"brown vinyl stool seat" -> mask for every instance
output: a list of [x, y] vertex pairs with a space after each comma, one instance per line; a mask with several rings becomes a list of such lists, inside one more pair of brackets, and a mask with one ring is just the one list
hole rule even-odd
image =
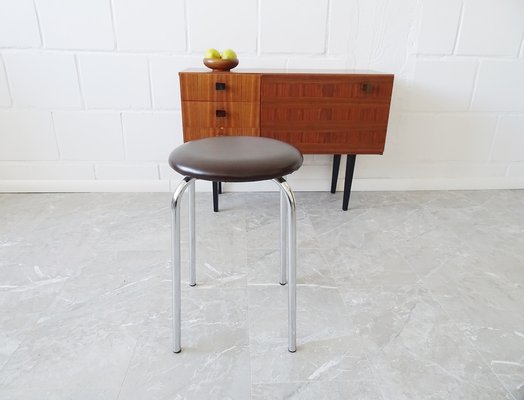
[[171, 152], [168, 160], [170, 166], [185, 177], [175, 190], [171, 204], [172, 216], [172, 255], [173, 277], [173, 350], [176, 354], [181, 351], [181, 283], [180, 276], [181, 262], [180, 249], [181, 245], [180, 234], [180, 205], [183, 193], [189, 188], [189, 286], [196, 286], [196, 261], [195, 218], [195, 180], [203, 180], [217, 182], [247, 182], [271, 180], [278, 184], [280, 189], [281, 234], [281, 264], [280, 281], [282, 285], [288, 284], [288, 350], [294, 353], [296, 349], [296, 222], [295, 199], [293, 192], [284, 178], [301, 167], [304, 158], [299, 150], [287, 143], [268, 138], [244, 136], [220, 136], [191, 141], [183, 144]]
[[169, 164], [176, 171], [183, 175], [202, 180], [224, 182], [248, 182], [274, 179], [282, 177], [299, 169], [303, 161], [303, 157], [299, 150], [285, 142], [263, 137], [235, 136], [221, 136], [197, 140], [188, 142], [176, 148], [169, 156]]

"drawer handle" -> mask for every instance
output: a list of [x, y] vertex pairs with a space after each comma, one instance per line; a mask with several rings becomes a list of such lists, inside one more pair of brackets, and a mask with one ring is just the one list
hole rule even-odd
[[226, 90], [226, 83], [218, 82], [215, 83], [215, 88], [217, 91], [221, 91]]
[[216, 117], [226, 117], [226, 111], [224, 110], [216, 110]]
[[361, 86], [361, 90], [366, 93], [371, 93], [373, 90], [373, 85], [369, 83], [363, 83]]

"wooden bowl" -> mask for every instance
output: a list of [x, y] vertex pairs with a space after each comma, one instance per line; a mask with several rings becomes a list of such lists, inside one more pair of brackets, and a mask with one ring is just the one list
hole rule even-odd
[[239, 64], [239, 60], [237, 59], [222, 59], [204, 58], [203, 61], [204, 65], [209, 68], [213, 70], [222, 71], [228, 71], [234, 68]]

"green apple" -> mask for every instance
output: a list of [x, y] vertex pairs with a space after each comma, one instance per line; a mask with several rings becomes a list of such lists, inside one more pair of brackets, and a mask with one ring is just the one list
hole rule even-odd
[[223, 51], [221, 57], [222, 55], [222, 59], [237, 59], [237, 54], [231, 49], [227, 49]]
[[205, 52], [204, 58], [216, 59], [220, 59], [221, 58], [220, 54], [217, 49], [211, 48]]

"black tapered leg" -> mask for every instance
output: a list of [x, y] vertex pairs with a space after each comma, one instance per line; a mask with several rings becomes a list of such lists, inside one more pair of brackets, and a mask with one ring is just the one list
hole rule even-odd
[[219, 182], [212, 182], [213, 192], [213, 206], [214, 212], [218, 212], [219, 211], [218, 204], [218, 192]]
[[342, 209], [347, 212], [348, 207], [351, 190], [352, 183], [355, 164], [356, 156], [355, 154], [348, 154], [347, 157], [346, 168], [344, 188]]
[[222, 182], [218, 182], [218, 194], [222, 194]]
[[332, 179], [331, 184], [331, 193], [335, 193], [337, 184], [338, 177], [340, 165], [341, 155], [339, 154], [334, 154], [333, 157]]

